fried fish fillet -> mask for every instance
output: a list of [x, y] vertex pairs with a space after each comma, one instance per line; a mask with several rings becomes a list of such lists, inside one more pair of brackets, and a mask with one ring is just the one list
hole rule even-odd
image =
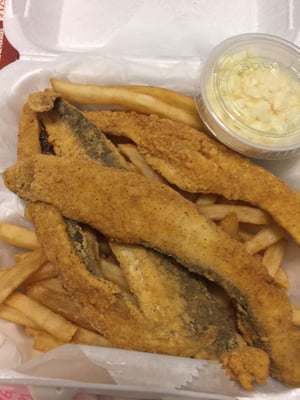
[[[138, 304], [145, 316], [159, 325], [163, 325], [179, 333], [188, 331], [196, 337], [200, 333], [198, 319], [192, 319], [191, 315], [198, 313], [201, 317], [201, 299], [208, 299], [208, 294], [203, 284], [194, 282], [185, 272], [180, 273], [182, 280], [176, 278], [176, 274], [180, 276], [179, 269], [163, 256], [146, 249], [119, 244], [118, 246], [111, 246], [118, 259], [122, 258], [121, 267], [125, 269], [126, 275], [129, 280], [129, 287], [134, 294]], [[39, 118], [48, 134], [48, 141], [52, 145], [56, 155], [76, 160], [80, 158], [93, 160], [101, 165], [127, 169], [127, 164], [115, 147], [103, 134], [75, 108], [59, 97], [53, 105], [52, 109], [45, 113], [40, 113]], [[61, 264], [63, 275], [68, 282], [68, 287], [72, 286], [72, 273]], [[189, 300], [187, 293], [193, 290], [193, 283], [196, 285], [197, 291], [196, 301], [193, 305]], [[39, 219], [35, 217], [35, 224], [38, 232], [47, 229], [45, 222], [38, 223]], [[90, 261], [96, 259], [88, 253], [83, 261], [91, 272], [96, 268], [89, 268]], [[147, 293], [143, 290], [147, 287], [153, 295], [146, 302], [141, 299]], [[72, 222], [75, 230], [73, 237], [78, 235], [77, 222]], [[177, 299], [177, 304], [170, 304], [170, 298], [175, 295]], [[139, 273], [139, 285], [135, 285], [135, 275]], [[202, 327], [208, 326], [207, 319], [202, 318]], [[45, 93], [37, 93], [35, 97], [45, 97]], [[145, 274], [147, 268], [151, 270], [152, 276]], [[131, 266], [124, 260], [125, 253], [127, 260], [131, 259]], [[86, 290], [85, 286], [81, 284], [79, 290]], [[221, 353], [219, 352], [213, 356], [217, 359]], [[136, 269], [134, 274], [132, 267], [134, 263]], [[157, 312], [152, 312], [155, 306]]]
[[240, 327], [248, 342], [266, 351], [270, 355], [272, 375], [290, 385], [300, 385], [300, 331], [292, 324], [292, 309], [286, 293], [274, 282], [262, 264], [254, 257], [248, 254], [243, 245], [227, 235], [211, 221], [199, 214], [196, 206], [181, 196], [168, 186], [147, 179], [135, 173], [99, 166], [94, 162], [83, 160], [74, 161], [57, 157], [40, 155], [17, 163], [4, 172], [4, 179], [7, 187], [24, 199], [51, 205], [60, 213], [66, 217], [89, 225], [111, 239], [123, 243], [141, 244], [171, 256], [188, 269], [220, 284], [236, 303]]
[[[250, 389], [252, 380], [263, 384], [267, 378], [269, 361], [265, 354], [260, 350], [247, 346], [245, 342], [237, 332], [235, 322], [229, 310], [219, 304], [207, 290], [203, 282], [166, 257], [143, 247], [111, 243], [111, 247], [119, 262], [131, 291], [134, 295], [139, 307], [145, 316], [152, 321], [184, 336], [188, 334], [195, 340], [205, 327], [209, 327], [211, 334], [206, 333], [207, 342], [197, 353], [197, 357], [222, 360], [233, 378], [239, 380], [244, 387]], [[47, 132], [49, 142], [52, 146], [56, 155], [71, 158], [94, 159], [98, 164], [126, 169], [127, 165], [116, 149], [91, 122], [84, 118], [80, 112], [62, 99], [58, 98], [48, 112], [39, 114], [39, 118]], [[45, 243], [46, 251], [49, 246], [47, 233], [48, 229], [45, 219], [35, 217], [34, 221], [41, 243]], [[68, 286], [72, 287], [74, 272], [60, 262], [64, 277], [68, 282]], [[89, 287], [81, 283], [75, 287], [77, 291], [88, 291]], [[88, 268], [94, 258], [89, 254], [85, 263]], [[240, 361], [238, 367], [233, 363], [233, 359]], [[95, 324], [94, 314], [90, 319]], [[74, 238], [79, 233], [75, 230]]]
[[[134, 296], [106, 279], [102, 276], [99, 255], [98, 233], [85, 225], [63, 217], [49, 205], [37, 204], [30, 202], [26, 209], [31, 215], [41, 244], [46, 250], [48, 258], [60, 267], [62, 281], [73, 297], [73, 301], [82, 311], [83, 317], [87, 319], [117, 347], [186, 356], [191, 356], [206, 349], [216, 338], [216, 327], [209, 327], [206, 321], [200, 326], [200, 320], [191, 322], [190, 314], [192, 306], [184, 296], [184, 292], [174, 285], [172, 294], [177, 296], [182, 309], [176, 310], [174, 306], [169, 316], [175, 326], [169, 326], [161, 321], [147, 319], [143, 311], [147, 311], [147, 307], [139, 307]], [[50, 91], [31, 94], [28, 102], [24, 107], [19, 129], [18, 158], [23, 159], [31, 155], [40, 153], [67, 156], [71, 159], [84, 158], [92, 158], [105, 165], [111, 165], [117, 168], [126, 168], [126, 163], [112, 144], [104, 135], [100, 136], [97, 128], [82, 116], [75, 108], [70, 106]], [[156, 261], [153, 255], [151, 259], [154, 268], [157, 263], [163, 264], [162, 260]], [[176, 283], [170, 274], [168, 284]], [[166, 296], [167, 290], [159, 292], [162, 296]], [[42, 125], [38, 121], [36, 111], [38, 111]], [[206, 290], [202, 297], [208, 295]], [[197, 299], [201, 300], [200, 294]]]
[[217, 194], [231, 200], [242, 200], [257, 206], [266, 211], [293, 237], [296, 242], [300, 245], [300, 193], [287, 186], [284, 182], [266, 170], [217, 142], [207, 135], [179, 122], [164, 119], [153, 115], [149, 116], [133, 112], [113, 111], [85, 112], [86, 117], [92, 121], [104, 132], [127, 137], [137, 144], [138, 148], [145, 158], [149, 165], [170, 182], [181, 189], [191, 192], [204, 192]]
[[[63, 218], [49, 205], [31, 202], [28, 208], [34, 223], [40, 242], [45, 249], [48, 258], [59, 265], [63, 282], [68, 288], [69, 293], [74, 293], [73, 299], [74, 305], [81, 301], [79, 308], [83, 318], [87, 319], [96, 330], [106, 335], [115, 346], [137, 350], [165, 352], [180, 355], [190, 355], [200, 358], [221, 360], [229, 375], [247, 389], [251, 389], [253, 380], [263, 385], [268, 375], [269, 359], [265, 352], [248, 345], [237, 332], [235, 319], [232, 314], [232, 310], [217, 302], [208, 291], [201, 278], [192, 275], [167, 257], [144, 247], [110, 243], [111, 247], [118, 259], [133, 295], [131, 308], [127, 300], [131, 298], [127, 293], [123, 294], [103, 278], [99, 261], [97, 235], [92, 229], [69, 219]], [[127, 168], [127, 164], [114, 147], [91, 122], [84, 118], [78, 110], [63, 100], [46, 91], [30, 95], [29, 103], [25, 105], [19, 131], [18, 154], [21, 159], [37, 153], [53, 154], [74, 159], [93, 159], [101, 164], [121, 168]], [[136, 306], [153, 325], [151, 329], [138, 311]], [[32, 110], [37, 110], [42, 125], [39, 126], [36, 113]], [[116, 318], [116, 308], [123, 318]], [[165, 331], [169, 336], [169, 342], [165, 340]], [[159, 333], [153, 328], [162, 327]], [[107, 306], [107, 302], [115, 304]], [[86, 269], [91, 273], [87, 276]]]
[[[206, 326], [201, 326], [196, 333], [188, 329], [175, 330], [157, 323], [146, 318], [138, 306], [134, 297], [117, 285], [98, 276], [97, 278], [89, 272], [85, 264], [78, 259], [78, 254], [74, 251], [74, 247], [67, 234], [63, 217], [55, 208], [43, 203], [34, 203], [30, 202], [29, 209], [38, 230], [37, 234], [45, 245], [47, 241], [47, 257], [62, 266], [63, 281], [74, 301], [80, 305], [82, 316], [89, 321], [92, 327], [106, 338], [116, 347], [156, 353], [188, 356], [192, 356], [205, 347], [215, 339], [216, 330]], [[68, 268], [70, 272], [66, 274]], [[69, 278], [72, 273], [73, 277]]]

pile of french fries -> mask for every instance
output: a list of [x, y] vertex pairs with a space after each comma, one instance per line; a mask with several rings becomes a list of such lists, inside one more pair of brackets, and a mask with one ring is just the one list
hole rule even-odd
[[[16, 265], [0, 270], [0, 318], [4, 319], [22, 326], [26, 334], [32, 336], [34, 350], [47, 351], [65, 343], [77, 343], [97, 346], [112, 347], [111, 343], [93, 329], [85, 320], [80, 317], [80, 313], [71, 296], [61, 284], [59, 267], [49, 262], [39, 244], [34, 231], [8, 223], [0, 223], [0, 239], [23, 250], [15, 256]], [[287, 275], [284, 269], [284, 260], [286, 252], [286, 240], [284, 231], [261, 209], [237, 202], [232, 202], [213, 194], [195, 194], [180, 192], [184, 196], [195, 203], [200, 212], [215, 222], [229, 235], [243, 243], [247, 251], [259, 259], [277, 284], [286, 290], [289, 284]], [[51, 82], [54, 90], [61, 94], [68, 101], [82, 105], [117, 106], [143, 113], [156, 114], [183, 122], [198, 129], [204, 129], [198, 115], [193, 100], [187, 96], [168, 90], [154, 87], [134, 86], [110, 87], [74, 84], [53, 79]], [[164, 182], [166, 181], [149, 166], [134, 144], [130, 143], [118, 144], [118, 148], [130, 165], [132, 169], [148, 178]], [[120, 268], [115, 259], [110, 258], [109, 250], [102, 243], [103, 249], [101, 256], [101, 272], [104, 278], [118, 284], [123, 290], [130, 291]], [[293, 306], [293, 323], [300, 327], [300, 309]]]

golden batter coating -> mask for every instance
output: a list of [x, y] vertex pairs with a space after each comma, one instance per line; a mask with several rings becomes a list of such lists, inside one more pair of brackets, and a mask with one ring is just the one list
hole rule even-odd
[[266, 170], [217, 142], [207, 135], [179, 122], [164, 119], [153, 115], [149, 117], [135, 112], [111, 111], [98, 111], [96, 112], [85, 112], [85, 116], [92, 121], [104, 132], [127, 137], [137, 144], [139, 150], [145, 157], [148, 163], [167, 180], [181, 189], [193, 192], [215, 193], [231, 200], [242, 200], [257, 206], [269, 213], [274, 219], [281, 226], [300, 244], [300, 193], [287, 186], [283, 181]]
[[65, 217], [88, 224], [115, 241], [145, 245], [171, 256], [188, 269], [220, 284], [237, 304], [239, 323], [251, 344], [261, 348], [268, 353], [271, 361], [271, 372], [273, 376], [291, 385], [300, 385], [300, 332], [292, 323], [292, 309], [286, 293], [278, 287], [257, 258], [248, 254], [242, 244], [231, 238], [213, 223], [198, 213], [196, 206], [169, 187], [164, 184], [149, 180], [135, 173], [101, 166], [92, 161], [80, 160], [75, 161], [58, 157], [41, 155], [16, 164], [4, 172], [5, 185], [20, 196], [31, 201], [40, 201], [53, 206]]

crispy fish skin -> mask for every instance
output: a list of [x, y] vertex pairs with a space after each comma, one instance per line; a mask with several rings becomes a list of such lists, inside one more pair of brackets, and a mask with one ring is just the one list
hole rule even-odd
[[237, 335], [235, 322], [230, 316], [228, 311], [223, 307], [211, 296], [203, 282], [178, 265], [172, 260], [163, 255], [141, 246], [129, 245], [125, 246], [111, 241], [110, 246], [118, 260], [131, 290], [136, 296], [140, 308], [149, 319], [179, 332], [187, 326], [198, 335], [199, 327], [208, 326], [215, 327], [217, 337], [203, 349], [198, 355], [206, 359], [218, 359], [226, 353], [238, 347], [242, 339]]
[[75, 163], [71, 160], [48, 156], [38, 156], [23, 162], [19, 162], [4, 172], [4, 179], [7, 187], [24, 199], [52, 204], [63, 216], [88, 224], [114, 240], [127, 243], [142, 244], [174, 257], [183, 266], [220, 284], [237, 303], [240, 322], [250, 343], [267, 351], [271, 360], [271, 371], [273, 376], [291, 385], [300, 385], [300, 332], [292, 323], [292, 309], [286, 293], [275, 284], [258, 260], [247, 253], [243, 245], [227, 235], [213, 223], [198, 213], [196, 206], [185, 199], [166, 185], [148, 180], [134, 173], [100, 166], [93, 162], [81, 160]]
[[65, 271], [69, 268], [73, 276], [69, 283], [70, 275], [66, 273], [62, 281], [71, 291], [69, 292], [74, 302], [80, 306], [82, 310], [81, 314], [86, 318], [95, 330], [101, 334], [118, 348], [133, 349], [140, 351], [191, 357], [215, 339], [215, 329], [205, 326], [196, 338], [186, 331], [177, 332], [146, 319], [137, 306], [131, 294], [121, 289], [118, 285], [101, 278], [96, 279], [79, 260], [74, 248], [68, 237], [65, 224], [62, 216], [56, 208], [40, 202], [30, 202], [28, 208], [37, 230], [37, 234], [44, 244], [47, 240], [47, 257], [52, 260], [56, 260], [58, 265], [62, 265]]
[[[257, 348], [248, 346], [236, 330], [236, 324], [230, 313], [213, 298], [202, 281], [191, 277], [187, 270], [180, 268], [174, 268], [174, 261], [166, 261], [165, 255], [161, 255], [161, 265], [157, 253], [152, 252], [153, 262], [151, 262], [151, 253], [142, 247], [131, 246], [137, 248], [135, 252], [129, 251], [129, 247], [111, 241], [111, 247], [118, 260], [131, 289], [137, 296], [140, 307], [149, 318], [177, 330], [183, 329], [177, 324], [191, 325], [194, 330], [199, 326], [210, 326], [216, 328], [216, 338], [210, 342], [198, 353], [193, 356], [199, 359], [218, 359], [222, 362], [227, 374], [242, 385], [245, 389], [252, 390], [252, 381], [265, 385], [269, 363], [269, 359], [266, 353]], [[185, 311], [185, 306], [189, 306], [189, 312]], [[182, 320], [175, 316], [182, 315]], [[186, 298], [186, 302], [182, 299]]]
[[300, 246], [300, 193], [287, 186], [284, 182], [266, 170], [234, 152], [205, 134], [179, 122], [164, 119], [153, 115], [149, 116], [133, 112], [113, 111], [98, 111], [96, 112], [87, 112], [83, 114], [103, 131], [120, 136], [125, 136], [135, 142], [148, 163], [167, 180], [181, 189], [193, 192], [203, 192], [219, 194], [230, 200], [242, 200], [258, 206], [268, 212], [295, 240]]
[[[74, 107], [69, 104], [61, 98], [57, 98], [54, 103], [52, 109], [47, 112], [38, 114], [38, 117], [44, 126], [49, 136], [48, 139], [55, 150], [55, 154], [62, 157], [92, 159], [103, 165], [109, 166], [122, 169], [127, 167], [126, 161], [115, 148], [115, 147], [99, 130], [96, 126], [87, 119]], [[35, 95], [38, 97], [39, 93]]]

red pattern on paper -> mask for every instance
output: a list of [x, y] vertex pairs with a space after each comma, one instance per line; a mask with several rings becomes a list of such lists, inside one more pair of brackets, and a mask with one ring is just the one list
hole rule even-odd
[[19, 385], [11, 386], [4, 385], [0, 386], [0, 400], [33, 400], [33, 398], [30, 393], [27, 386], [23, 385]]
[[3, 20], [4, 8], [5, 0], [0, 0], [0, 69], [19, 58], [19, 54], [17, 50], [12, 47], [12, 46], [7, 39], [3, 30]]
[[[19, 58], [19, 54], [17, 50], [12, 47], [12, 46], [7, 39], [4, 33], [2, 32], [0, 27], [0, 69], [9, 64], [15, 61]], [[2, 38], [2, 42], [1, 44], [1, 40]]]
[[2, 397], [6, 399], [11, 399], [12, 397], [12, 392], [10, 391], [5, 390], [1, 390], [0, 393], [0, 397], [1, 395], [0, 399], [2, 399]]

